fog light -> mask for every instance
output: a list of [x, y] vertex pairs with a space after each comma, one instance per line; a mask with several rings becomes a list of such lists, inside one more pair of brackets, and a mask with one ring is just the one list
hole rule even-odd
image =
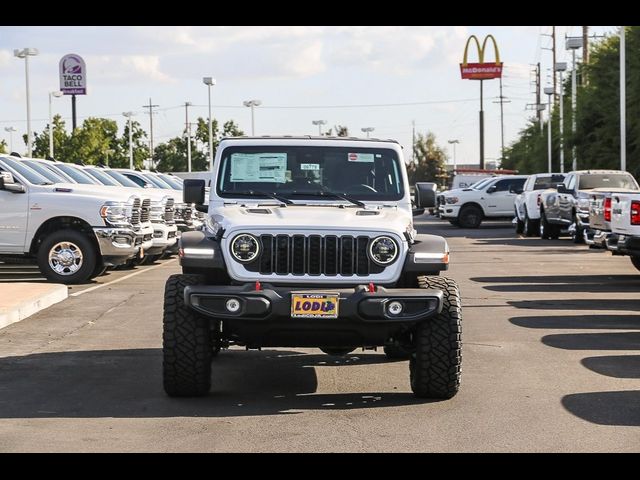
[[241, 306], [239, 301], [236, 299], [228, 299], [226, 303], [226, 309], [231, 313], [237, 313], [240, 309]]
[[403, 304], [398, 301], [393, 301], [388, 304], [387, 308], [387, 312], [391, 315], [396, 316], [401, 314], [403, 309]]

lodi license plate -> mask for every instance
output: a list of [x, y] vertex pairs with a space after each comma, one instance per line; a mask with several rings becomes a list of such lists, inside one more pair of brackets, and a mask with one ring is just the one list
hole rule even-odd
[[318, 294], [314, 293], [292, 293], [291, 302], [291, 318], [338, 318], [339, 294], [335, 293]]

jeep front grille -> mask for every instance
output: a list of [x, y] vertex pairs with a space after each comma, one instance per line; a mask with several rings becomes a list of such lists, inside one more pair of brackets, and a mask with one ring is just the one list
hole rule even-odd
[[283, 235], [260, 235], [262, 251], [258, 260], [246, 265], [247, 270], [265, 274], [292, 275], [363, 276], [384, 272], [384, 268], [371, 261], [367, 252], [370, 238], [366, 236], [355, 236]]

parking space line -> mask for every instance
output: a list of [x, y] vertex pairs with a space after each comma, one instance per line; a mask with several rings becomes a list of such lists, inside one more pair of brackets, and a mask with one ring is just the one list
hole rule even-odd
[[81, 295], [107, 286], [112, 285], [130, 278], [142, 273], [147, 272], [152, 270], [169, 264], [174, 262], [178, 260], [177, 258], [163, 262], [162, 264], [158, 265], [138, 271], [112, 281], [102, 284], [91, 287], [81, 291], [73, 293], [68, 296], [72, 297], [76, 297]]

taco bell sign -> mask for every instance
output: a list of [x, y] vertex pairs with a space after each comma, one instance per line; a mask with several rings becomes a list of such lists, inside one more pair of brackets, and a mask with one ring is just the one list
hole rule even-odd
[[67, 54], [59, 61], [60, 89], [64, 95], [86, 95], [86, 66], [84, 61], [79, 55], [73, 54]]

